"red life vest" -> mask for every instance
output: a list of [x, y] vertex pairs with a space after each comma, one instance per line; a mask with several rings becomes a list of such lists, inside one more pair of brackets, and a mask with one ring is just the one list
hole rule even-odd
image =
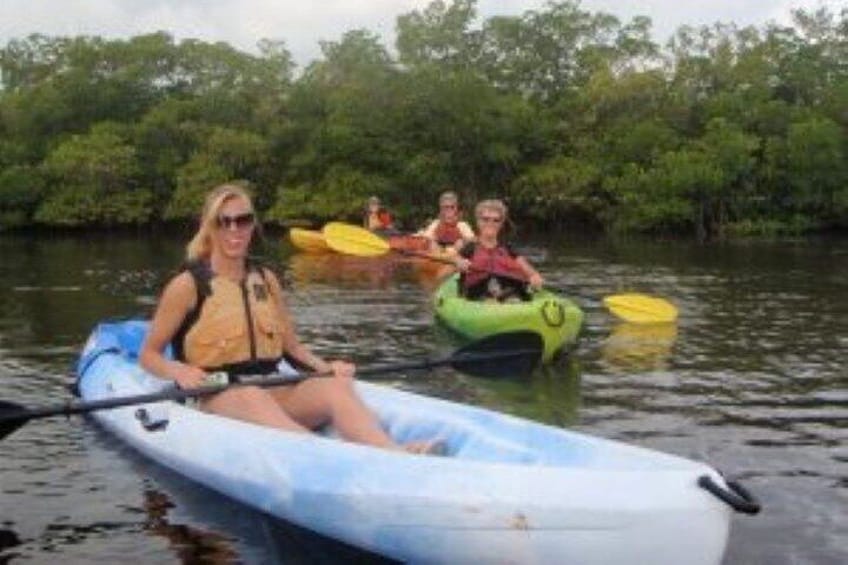
[[393, 223], [393, 219], [391, 215], [387, 210], [381, 209], [378, 215], [378, 219], [381, 224], [381, 228], [385, 229], [390, 227]]
[[367, 228], [371, 230], [378, 230], [391, 228], [393, 223], [393, 219], [390, 213], [382, 208], [374, 214], [367, 212], [365, 216], [366, 220], [365, 223]]
[[470, 258], [470, 265], [469, 269], [463, 278], [463, 284], [465, 288], [470, 288], [485, 281], [492, 276], [501, 276], [513, 279], [525, 280], [523, 272], [518, 265], [515, 257], [508, 248], [502, 245], [490, 249], [476, 243], [473, 248], [473, 253]]
[[439, 220], [435, 232], [435, 238], [437, 243], [443, 246], [452, 245], [462, 238], [462, 235], [458, 227], [458, 222], [449, 223]]

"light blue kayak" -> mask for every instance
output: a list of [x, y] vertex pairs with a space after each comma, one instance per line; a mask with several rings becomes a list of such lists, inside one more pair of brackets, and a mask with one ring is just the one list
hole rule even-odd
[[[727, 541], [733, 502], [740, 498], [737, 486], [703, 463], [565, 430], [466, 405], [430, 398], [360, 381], [356, 388], [397, 442], [437, 438], [445, 443], [445, 456], [411, 455], [340, 441], [330, 429], [318, 436], [279, 431], [205, 413], [185, 404], [163, 401], [93, 412], [106, 429], [148, 457], [196, 481], [259, 510], [367, 550], [408, 562], [445, 563], [720, 564]], [[161, 391], [170, 384], [146, 373], [136, 363], [136, 354], [147, 329], [146, 321], [100, 324], [90, 338], [78, 362], [79, 390], [85, 402]]]

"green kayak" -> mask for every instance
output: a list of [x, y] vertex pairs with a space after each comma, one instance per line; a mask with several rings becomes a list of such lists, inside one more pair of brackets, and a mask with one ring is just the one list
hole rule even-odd
[[531, 330], [540, 334], [544, 342], [543, 362], [549, 362], [560, 350], [575, 343], [580, 331], [584, 315], [582, 310], [572, 301], [547, 290], [542, 290], [535, 293], [530, 301], [523, 301], [500, 303], [492, 301], [469, 301], [458, 295], [458, 274], [447, 278], [438, 288], [434, 296], [436, 316], [450, 328], [466, 338], [477, 339], [497, 333], [521, 330]]

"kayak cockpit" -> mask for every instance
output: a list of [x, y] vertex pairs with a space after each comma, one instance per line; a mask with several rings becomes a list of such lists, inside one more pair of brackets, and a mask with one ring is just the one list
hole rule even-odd
[[370, 407], [378, 414], [382, 425], [398, 443], [437, 440], [443, 444], [443, 455], [467, 461], [494, 462], [513, 464], [612, 470], [690, 470], [700, 464], [680, 457], [587, 435], [474, 407], [421, 396], [364, 382], [358, 382], [358, 390]]

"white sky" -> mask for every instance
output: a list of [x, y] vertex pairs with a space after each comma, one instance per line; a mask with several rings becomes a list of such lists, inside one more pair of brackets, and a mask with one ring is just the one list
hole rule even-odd
[[[319, 40], [337, 40], [344, 32], [360, 27], [382, 35], [384, 45], [393, 49], [395, 20], [397, 16], [426, 6], [430, 0], [0, 0], [0, 47], [13, 38], [21, 38], [36, 32], [48, 35], [96, 35], [112, 38], [126, 37], [162, 30], [169, 32], [178, 39], [195, 38], [207, 41], [224, 41], [242, 50], [253, 52], [259, 38], [282, 39], [300, 66], [320, 56]], [[581, 9], [593, 12], [601, 11], [615, 15], [624, 22], [637, 15], [652, 17], [654, 38], [662, 43], [680, 26], [710, 24], [718, 21], [735, 23], [740, 26], [765, 24], [770, 21], [789, 22], [790, 8], [828, 6], [836, 13], [848, 6], [848, 0], [702, 0], [698, 2], [683, 0], [582, 0]], [[478, 15], [483, 18], [495, 15], [518, 15], [530, 9], [544, 9], [545, 0], [478, 0]]]

